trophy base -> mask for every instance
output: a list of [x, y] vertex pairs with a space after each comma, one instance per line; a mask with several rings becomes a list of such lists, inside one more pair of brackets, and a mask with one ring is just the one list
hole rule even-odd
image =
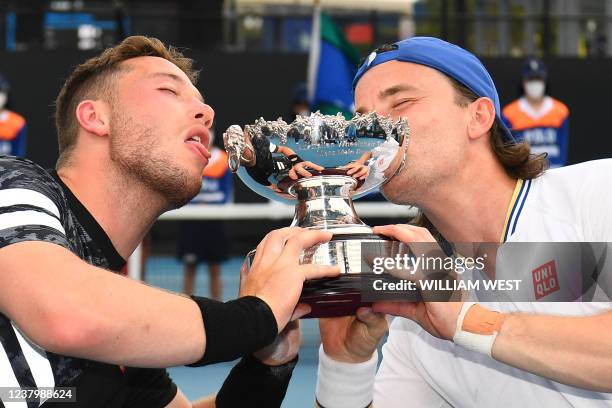
[[371, 228], [366, 226], [344, 227], [330, 229], [334, 234], [330, 241], [305, 251], [302, 258], [302, 263], [310, 263], [340, 266], [341, 273], [340, 277], [311, 280], [305, 282], [299, 302], [310, 305], [312, 310], [305, 318], [333, 317], [350, 315], [354, 315], [358, 307], [369, 306], [373, 303], [363, 300], [363, 291], [367, 290], [367, 286], [376, 279], [380, 279], [382, 275], [373, 273], [372, 266], [375, 258], [392, 258], [399, 254], [405, 253], [408, 249], [405, 244], [386, 237], [373, 234]]
[[[330, 241], [316, 246], [304, 251], [301, 257], [301, 263], [306, 264], [311, 263], [325, 265], [336, 265], [340, 267], [341, 273], [339, 277], [308, 280], [304, 284], [299, 302], [310, 305], [312, 310], [305, 318], [332, 317], [354, 315], [358, 308], [364, 306], [370, 306], [371, 302], [362, 302], [362, 292], [366, 283], [382, 276], [373, 273], [371, 265], [375, 257], [394, 257], [398, 254], [406, 252], [407, 248], [403, 243], [371, 233], [371, 228], [363, 226], [330, 229], [334, 234]], [[255, 251], [251, 251], [248, 256], [249, 266], [255, 255]]]
[[[302, 264], [336, 265], [340, 266], [340, 276], [333, 278], [313, 279], [305, 282], [298, 302], [308, 304], [313, 310], [303, 318], [333, 317], [354, 315], [358, 308], [364, 306], [369, 306], [373, 303], [362, 301], [363, 284], [381, 276], [372, 272], [371, 265], [375, 257], [393, 257], [406, 251], [407, 247], [402, 243], [383, 236], [373, 234], [371, 228], [366, 226], [352, 226], [347, 228], [338, 228], [328, 229], [335, 234], [330, 241], [313, 247], [303, 252], [301, 258]], [[255, 256], [254, 249], [247, 256], [250, 266]]]
[[354, 315], [359, 307], [370, 306], [371, 302], [363, 302], [361, 292], [361, 274], [344, 275], [337, 278], [326, 278], [306, 281], [301, 294], [299, 302], [307, 304], [311, 307], [311, 312], [302, 318], [315, 318], [334, 317]]

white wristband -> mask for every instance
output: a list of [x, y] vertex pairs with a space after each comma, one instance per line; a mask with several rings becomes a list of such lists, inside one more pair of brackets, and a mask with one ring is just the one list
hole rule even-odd
[[316, 392], [316, 397], [321, 406], [325, 408], [365, 408], [373, 401], [373, 395], [374, 383], [378, 360], [378, 355], [377, 351], [374, 352], [371, 359], [362, 363], [348, 363], [335, 361], [324, 353], [322, 344], [319, 350], [319, 361]]
[[457, 320], [456, 330], [453, 337], [453, 342], [467, 349], [487, 355], [487, 356], [492, 357], [492, 348], [498, 333], [497, 331], [490, 335], [485, 335], [477, 334], [465, 331], [462, 330], [463, 322], [466, 314], [471, 307], [477, 303], [474, 302], [464, 302], [463, 304]]

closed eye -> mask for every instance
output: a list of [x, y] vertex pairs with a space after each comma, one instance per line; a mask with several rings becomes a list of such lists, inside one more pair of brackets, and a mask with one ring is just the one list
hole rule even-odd
[[413, 100], [409, 99], [404, 99], [406, 100], [401, 100], [397, 102], [396, 102], [392, 105], [392, 109], [395, 109], [403, 107], [407, 103], [411, 102]]
[[178, 95], [178, 92], [173, 89], [169, 88], [159, 88], [160, 92], [161, 91], [169, 92], [175, 95]]

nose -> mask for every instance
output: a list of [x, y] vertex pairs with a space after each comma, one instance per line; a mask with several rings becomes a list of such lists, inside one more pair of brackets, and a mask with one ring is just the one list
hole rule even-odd
[[202, 121], [204, 125], [208, 128], [212, 126], [215, 114], [215, 113], [211, 106], [202, 102], [199, 102], [195, 114], [195, 119]]

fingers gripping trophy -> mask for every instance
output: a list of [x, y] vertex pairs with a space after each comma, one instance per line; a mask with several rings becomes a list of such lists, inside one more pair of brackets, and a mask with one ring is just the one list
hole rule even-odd
[[[372, 229], [361, 221], [355, 211], [352, 200], [373, 191], [400, 171], [405, 164], [410, 129], [405, 119], [394, 120], [372, 113], [363, 115], [359, 114], [347, 121], [341, 114], [334, 116], [317, 112], [306, 116], [298, 116], [290, 125], [283, 120], [267, 121], [262, 118], [242, 129], [239, 125], [231, 125], [223, 135], [230, 167], [252, 191], [270, 199], [296, 205], [292, 226], [313, 229], [323, 229], [333, 233], [333, 238], [328, 242], [306, 250], [301, 257], [301, 262], [340, 266], [341, 277], [310, 280], [305, 283], [299, 302], [309, 304], [312, 309], [309, 317], [328, 317], [354, 314], [358, 307], [367, 304], [360, 300], [364, 276], [372, 274], [369, 262], [376, 257], [393, 257], [404, 250], [401, 243], [372, 233]], [[254, 257], [255, 250], [246, 255], [251, 262]]]

